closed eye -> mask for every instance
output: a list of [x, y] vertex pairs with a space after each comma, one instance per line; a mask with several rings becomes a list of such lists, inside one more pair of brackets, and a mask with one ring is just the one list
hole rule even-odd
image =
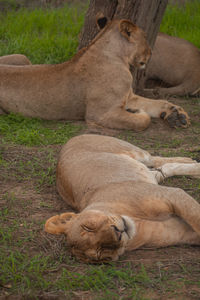
[[101, 247], [101, 251], [114, 250], [118, 249], [120, 247], [119, 243], [114, 243], [110, 244], [102, 244]]
[[86, 231], [90, 232], [94, 232], [94, 229], [89, 227], [85, 225], [81, 225], [82, 228]]

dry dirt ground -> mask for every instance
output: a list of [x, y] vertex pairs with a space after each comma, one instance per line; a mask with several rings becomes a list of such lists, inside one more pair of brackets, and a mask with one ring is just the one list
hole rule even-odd
[[[28, 147], [17, 145], [1, 143], [2, 136], [0, 134], [0, 151], [3, 164], [0, 164], [0, 208], [3, 213], [1, 228], [7, 228], [8, 237], [2, 234], [0, 238], [8, 239], [9, 249], [32, 256], [36, 255], [51, 256], [52, 260], [59, 261], [60, 265], [51, 272], [54, 279], [58, 276], [60, 269], [63, 265], [72, 271], [81, 272], [89, 267], [73, 260], [66, 246], [63, 237], [55, 237], [44, 233], [43, 228], [44, 221], [51, 216], [57, 214], [71, 210], [61, 199], [55, 189], [55, 170], [57, 157], [62, 145], [52, 145], [41, 147]], [[136, 273], [141, 271], [141, 266], [145, 266], [145, 272], [151, 280], [149, 284], [136, 283], [136, 288], [142, 289], [138, 296], [130, 296], [129, 291], [130, 287], [122, 286], [117, 287], [118, 298], [111, 297], [107, 299], [200, 299], [200, 247], [183, 246], [183, 247], [172, 247], [160, 249], [139, 250], [123, 255], [118, 263], [114, 264], [114, 268], [124, 269], [127, 263]], [[184, 107], [191, 117], [191, 127], [187, 129], [171, 129], [161, 120], [153, 120], [149, 129], [140, 133], [128, 131], [103, 130], [98, 128], [88, 129], [84, 124], [81, 133], [92, 133], [112, 135], [125, 140], [143, 148], [156, 155], [171, 156], [188, 156], [200, 160], [200, 99], [173, 99], [173, 102]], [[96, 298], [95, 290], [77, 290], [71, 291], [70, 296], [62, 291], [49, 292], [44, 288], [35, 288], [35, 294], [27, 294], [27, 290], [20, 290], [20, 286], [15, 285], [10, 278], [1, 283], [0, 292], [0, 299], [106, 299], [102, 297]], [[200, 180], [187, 177], [169, 178], [164, 184], [181, 187], [200, 202]], [[61, 262], [60, 256], [64, 257]]]

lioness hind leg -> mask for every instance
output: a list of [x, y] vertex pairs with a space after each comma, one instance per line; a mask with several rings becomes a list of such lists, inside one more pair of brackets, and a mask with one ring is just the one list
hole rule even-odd
[[155, 93], [159, 95], [160, 97], [171, 96], [180, 96], [187, 95], [191, 93], [191, 86], [193, 86], [193, 84], [191, 83], [186, 84], [186, 82], [184, 82], [184, 83], [177, 86], [166, 88], [158, 87], [160, 88], [155, 89]]
[[147, 88], [141, 91], [142, 95], [146, 97], [151, 97], [154, 99], [164, 98], [166, 99], [170, 97], [171, 96], [180, 96], [187, 95], [191, 93], [191, 86], [193, 86], [193, 84], [187, 87], [181, 84], [181, 85], [173, 87], [168, 87], [170, 88], [164, 87], [159, 87], [151, 88]]
[[151, 156], [152, 165], [154, 168], [158, 168], [164, 165], [164, 164], [173, 163], [180, 163], [187, 164], [196, 163], [196, 161], [190, 158], [186, 157], [165, 157], [155, 156]]
[[198, 178], [200, 178], [200, 163], [166, 163], [157, 170], [161, 172], [165, 178], [180, 175], [186, 175]]
[[158, 183], [163, 181], [165, 178], [174, 176], [179, 175], [187, 175], [199, 178], [200, 176], [200, 164], [199, 164], [194, 160], [190, 158], [186, 157], [168, 157], [150, 156], [149, 162], [150, 160], [151, 164], [149, 164], [149, 166], [154, 168], [157, 170], [151, 170], [154, 176]]

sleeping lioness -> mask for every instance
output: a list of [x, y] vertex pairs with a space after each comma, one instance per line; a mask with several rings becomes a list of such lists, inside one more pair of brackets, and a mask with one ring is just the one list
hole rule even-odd
[[132, 89], [132, 76], [129, 68], [132, 64], [136, 67], [144, 68], [150, 56], [151, 52], [146, 40], [144, 32], [128, 20], [116, 20], [112, 21], [106, 25], [105, 19], [101, 22], [102, 18], [97, 21], [101, 28], [105, 26], [87, 48], [79, 51], [71, 61], [56, 65], [0, 66], [0, 111], [6, 113], [11, 112], [20, 113], [27, 116], [53, 120], [53, 119], [80, 120], [84, 119], [90, 124], [95, 124], [109, 128], [124, 129], [143, 130], [149, 126], [151, 117], [161, 118], [165, 120], [173, 127], [187, 127], [189, 124], [189, 119], [187, 113], [180, 107], [172, 104], [164, 100], [153, 100], [134, 95]]
[[[185, 95], [195, 95], [200, 94], [200, 50], [191, 43], [185, 40], [180, 38], [167, 35], [163, 33], [159, 33], [156, 40], [152, 54], [152, 56], [149, 62], [146, 73], [146, 88], [145, 92], [148, 96], [151, 93], [157, 96], [178, 95], [180, 96]], [[153, 89], [147, 89], [152, 87], [153, 83]]]
[[182, 244], [200, 245], [200, 206], [195, 200], [182, 190], [178, 188], [159, 186], [158, 183], [167, 177], [175, 175], [187, 175], [200, 177], [200, 164], [189, 158], [181, 157], [166, 158], [154, 156], [143, 150], [124, 141], [112, 137], [93, 135], [83, 135], [71, 139], [63, 148], [58, 161], [57, 172], [57, 189], [63, 200], [73, 207], [78, 213], [69, 212], [54, 216], [47, 220], [45, 227], [46, 231], [53, 234], [65, 234], [73, 254], [78, 258], [86, 262], [102, 262], [116, 259], [127, 250], [132, 250], [142, 247], [159, 247]]

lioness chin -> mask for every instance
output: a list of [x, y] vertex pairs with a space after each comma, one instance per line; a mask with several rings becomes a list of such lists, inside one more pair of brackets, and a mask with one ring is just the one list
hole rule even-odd
[[130, 129], [138, 131], [143, 130], [149, 126], [151, 117], [164, 119], [173, 127], [187, 127], [190, 123], [187, 113], [180, 107], [172, 104], [164, 100], [154, 100], [141, 97], [134, 94], [132, 88], [132, 76], [129, 69], [131, 64], [137, 68], [139, 67], [144, 68], [151, 55], [151, 51], [147, 43], [144, 32], [139, 28], [128, 20], [115, 20], [106, 24], [105, 17], [103, 24], [106, 27], [102, 29], [101, 17], [97, 22], [102, 30], [86, 49], [81, 50], [69, 61], [61, 64], [55, 65], [0, 66], [0, 107], [1, 111], [7, 113], [11, 112], [20, 113], [26, 116], [43, 118], [44, 119], [86, 120], [88, 124], [96, 124], [104, 127], [120, 129]]
[[65, 234], [72, 253], [79, 259], [86, 262], [103, 262], [111, 260], [117, 260], [126, 250], [130, 251], [142, 247], [161, 247], [182, 244], [200, 245], [200, 205], [191, 197], [181, 189], [157, 185], [165, 178], [175, 175], [187, 175], [200, 177], [200, 164], [190, 158], [182, 157], [167, 158], [152, 156], [147, 152], [126, 142], [112, 137], [93, 135], [83, 135], [71, 139], [61, 151], [57, 167], [57, 188], [63, 200], [80, 213], [69, 212], [54, 216], [46, 221], [45, 230], [52, 234]]

